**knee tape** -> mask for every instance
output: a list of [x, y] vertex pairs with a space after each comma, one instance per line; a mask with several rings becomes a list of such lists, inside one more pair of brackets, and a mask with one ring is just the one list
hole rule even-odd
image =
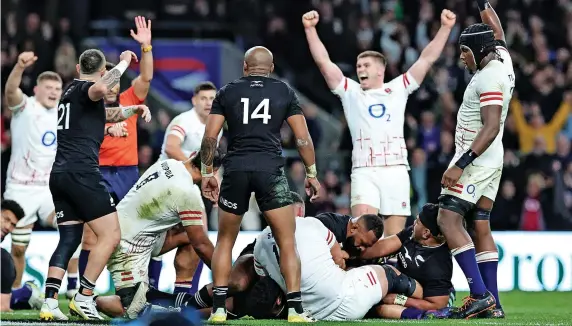
[[59, 242], [50, 260], [49, 265], [67, 270], [67, 267], [70, 259], [71, 259], [81, 243], [83, 230], [83, 224], [75, 224], [71, 225], [60, 225], [58, 230], [60, 235]]
[[408, 276], [402, 273], [398, 276], [394, 269], [387, 265], [382, 266], [386, 272], [386, 275], [388, 283], [388, 293], [402, 294], [410, 297], [414, 293], [416, 288], [416, 284], [415, 280]]
[[471, 209], [475, 206], [474, 204], [465, 200], [455, 197], [451, 195], [442, 195], [438, 197], [439, 204], [439, 208], [448, 210], [459, 214], [464, 217], [468, 217], [467, 215]]
[[477, 208], [476, 208], [473, 215], [473, 219], [476, 221], [481, 220], [486, 220], [486, 221], [490, 220], [490, 217], [491, 211], [485, 209]]
[[27, 247], [30, 242], [31, 238], [32, 229], [21, 229], [17, 228], [11, 233], [12, 241], [14, 245]]

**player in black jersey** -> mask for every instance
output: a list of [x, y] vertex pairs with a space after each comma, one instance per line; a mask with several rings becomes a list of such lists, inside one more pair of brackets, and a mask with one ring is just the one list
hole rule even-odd
[[397, 234], [380, 240], [372, 247], [365, 249], [362, 253], [361, 258], [368, 259], [380, 257], [385, 257], [396, 254], [398, 259], [397, 269], [389, 265], [384, 265], [388, 281], [388, 289], [389, 293], [383, 300], [384, 304], [376, 308], [378, 315], [387, 318], [418, 319], [425, 317], [428, 310], [438, 310], [446, 307], [449, 300], [449, 292], [452, 287], [451, 281], [453, 269], [452, 257], [437, 224], [438, 205], [432, 204], [424, 205], [413, 226], [409, 227]]
[[[229, 275], [231, 270], [231, 251], [240, 228], [242, 216], [247, 210], [251, 192], [255, 193], [258, 204], [274, 234], [280, 251], [280, 264], [288, 292], [288, 320], [294, 322], [307, 322], [312, 320], [302, 309], [300, 291], [300, 262], [296, 251], [294, 238], [295, 226], [294, 212], [288, 184], [283, 168], [284, 164], [280, 138], [280, 128], [285, 120], [290, 125], [296, 138], [299, 152], [306, 167], [306, 187], [312, 201], [318, 197], [319, 185], [315, 163], [315, 155], [312, 141], [296, 93], [284, 82], [269, 77], [274, 68], [272, 52], [263, 47], [253, 47], [245, 53], [243, 77], [226, 85], [218, 92], [209, 115], [201, 148], [201, 156], [203, 160], [203, 173], [202, 190], [205, 197], [219, 204], [219, 230], [212, 264], [214, 284], [213, 313], [209, 319], [213, 322], [224, 322], [226, 318], [225, 302]], [[220, 194], [217, 181], [213, 176], [211, 158], [217, 146], [217, 136], [226, 119], [228, 126], [229, 140], [228, 153], [224, 161], [224, 171]]]
[[140, 114], [146, 121], [150, 121], [149, 109], [143, 105], [127, 107], [105, 108], [103, 99], [109, 89], [115, 86], [135, 55], [132, 51], [124, 51], [120, 57], [120, 64], [106, 73], [106, 61], [102, 51], [90, 49], [81, 54], [77, 68], [80, 79], [75, 79], [64, 91], [58, 107], [58, 116], [57, 153], [52, 168], [49, 185], [53, 197], [60, 236], [58, 245], [50, 260], [45, 293], [45, 301], [40, 312], [40, 320], [69, 319], [59, 310], [57, 296], [60, 285], [69, 261], [81, 241], [83, 228], [83, 223], [87, 223], [97, 236], [97, 242], [91, 254], [85, 271], [81, 278], [79, 291], [70, 302], [70, 312], [84, 319], [103, 319], [97, 312], [93, 298], [95, 283], [120, 239], [120, 230], [114, 203], [105, 186], [99, 168], [99, 150], [104, 137], [105, 122], [120, 122], [135, 114]]

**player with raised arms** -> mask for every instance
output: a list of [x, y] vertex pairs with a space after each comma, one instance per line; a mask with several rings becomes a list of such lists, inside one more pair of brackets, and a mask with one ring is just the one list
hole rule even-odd
[[70, 312], [84, 319], [103, 319], [98, 313], [93, 299], [95, 283], [120, 240], [120, 230], [114, 202], [103, 182], [103, 178], [99, 168], [99, 150], [104, 137], [105, 123], [122, 121], [136, 114], [140, 114], [146, 121], [150, 121], [151, 116], [148, 108], [144, 105], [110, 108], [105, 108], [103, 97], [119, 82], [120, 78], [136, 55], [130, 51], [121, 52], [120, 63], [114, 68], [106, 73], [106, 60], [104, 54], [96, 49], [88, 49], [81, 54], [76, 68], [80, 79], [75, 79], [64, 91], [58, 107], [57, 144], [56, 157], [52, 167], [49, 184], [54, 203], [60, 236], [58, 244], [50, 260], [45, 289], [45, 301], [40, 311], [40, 320], [65, 320], [69, 319], [59, 310], [57, 297], [63, 276], [69, 261], [81, 242], [84, 223], [88, 223], [98, 239], [89, 256], [88, 263], [80, 282], [80, 288], [70, 302]]
[[441, 14], [441, 26], [434, 38], [422, 52], [419, 58], [407, 72], [384, 84], [386, 59], [380, 52], [366, 51], [358, 55], [356, 67], [359, 83], [344, 76], [340, 68], [331, 61], [327, 51], [320, 39], [316, 29], [319, 19], [319, 12], [311, 11], [303, 15], [302, 20], [311, 54], [332, 92], [340, 98], [353, 141], [351, 185], [351, 204], [352, 216], [359, 216], [365, 214], [381, 214], [386, 217], [385, 236], [396, 234], [405, 227], [406, 218], [411, 215], [409, 168], [406, 145], [404, 138], [404, 113], [408, 96], [418, 89], [432, 65], [440, 56], [456, 20], [455, 13], [445, 9]]
[[[496, 318], [504, 318], [504, 313], [498, 300], [497, 277], [498, 253], [489, 225], [490, 212], [497, 194], [502, 172], [504, 152], [502, 141], [504, 125], [515, 84], [515, 77], [512, 61], [507, 49], [501, 24], [494, 10], [486, 0], [477, 1], [483, 23], [470, 25], [461, 34], [459, 40], [461, 52], [460, 57], [469, 71], [474, 74], [464, 93], [463, 101], [458, 112], [455, 136], [455, 155], [442, 178], [443, 191], [440, 197], [439, 226], [446, 238], [451, 251], [466, 277], [470, 288], [470, 294], [459, 309], [453, 311], [450, 318], [470, 318], [474, 316]], [[463, 217], [469, 221], [469, 225], [474, 222], [475, 234], [474, 245], [463, 224]]]
[[[320, 185], [317, 179], [314, 148], [298, 98], [293, 89], [283, 82], [269, 77], [274, 68], [273, 55], [268, 49], [258, 46], [246, 51], [243, 64], [244, 76], [224, 86], [217, 94], [210, 113], [201, 147], [203, 181], [202, 186], [203, 195], [219, 205], [219, 230], [212, 264], [213, 278], [213, 306], [210, 322], [225, 322], [227, 317], [225, 305], [228, 287], [228, 281], [232, 266], [231, 252], [238, 234], [243, 214], [248, 210], [250, 195], [254, 192], [260, 209], [275, 235], [277, 244], [281, 250], [280, 267], [286, 281], [288, 312], [288, 321], [293, 322], [312, 322], [313, 320], [302, 308], [300, 288], [300, 262], [295, 246], [295, 212], [292, 206], [292, 198], [285, 174], [280, 137], [280, 128], [286, 120], [295, 135], [299, 152], [306, 167], [306, 187], [312, 201], [317, 198]], [[229, 139], [228, 152], [223, 165], [224, 171], [220, 194], [217, 180], [213, 175], [212, 162], [217, 145], [217, 137], [226, 119], [228, 125]]]

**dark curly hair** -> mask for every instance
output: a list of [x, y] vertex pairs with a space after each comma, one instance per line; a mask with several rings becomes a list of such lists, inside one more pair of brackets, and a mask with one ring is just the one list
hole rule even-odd
[[8, 210], [12, 212], [16, 217], [18, 220], [22, 219], [25, 215], [25, 213], [22, 207], [16, 202], [12, 200], [7, 200], [5, 199], [1, 201], [1, 210]]

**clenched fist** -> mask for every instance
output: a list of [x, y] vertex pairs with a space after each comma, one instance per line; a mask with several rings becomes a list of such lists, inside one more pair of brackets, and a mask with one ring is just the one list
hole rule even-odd
[[305, 28], [315, 27], [317, 24], [319, 20], [319, 16], [318, 12], [313, 10], [313, 11], [308, 12], [302, 16], [302, 21]]
[[27, 52], [22, 52], [18, 57], [17, 63], [20, 67], [24, 69], [29, 67], [35, 63], [39, 57], [35, 56], [34, 52], [29, 51]]
[[451, 28], [455, 25], [456, 19], [456, 15], [451, 11], [447, 9], [444, 9], [441, 14], [441, 24], [442, 26]]

